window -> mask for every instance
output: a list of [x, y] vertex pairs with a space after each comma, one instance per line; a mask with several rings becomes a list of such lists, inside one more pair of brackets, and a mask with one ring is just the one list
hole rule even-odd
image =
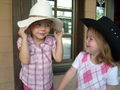
[[63, 47], [64, 45], [64, 53], [63, 62], [69, 62], [70, 59], [71, 61], [72, 56], [71, 51], [72, 53], [72, 43], [71, 45], [72, 41], [72, 30], [73, 32], [72, 28], [73, 26], [72, 25], [73, 21], [72, 23], [73, 19], [72, 10], [72, 0], [49, 0], [50, 4], [52, 5], [53, 11], [53, 15], [58, 18], [62, 20], [64, 24], [63, 26], [64, 28], [63, 45], [64, 43]]
[[96, 5], [97, 5], [96, 8], [96, 19], [98, 19], [102, 17], [102, 16], [106, 16], [105, 9], [106, 9], [105, 6], [105, 0], [97, 0]]

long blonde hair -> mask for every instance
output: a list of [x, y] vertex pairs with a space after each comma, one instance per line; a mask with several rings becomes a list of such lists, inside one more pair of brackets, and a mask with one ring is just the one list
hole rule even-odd
[[[97, 56], [96, 59], [96, 63], [98, 63], [98, 64], [102, 62], [103, 62], [111, 66], [115, 66], [116, 64], [113, 60], [113, 59], [110, 47], [109, 45], [102, 35], [97, 31], [93, 28], [89, 28], [89, 30], [93, 30], [94, 34], [94, 37], [98, 45], [100, 52]], [[102, 60], [102, 61], [101, 62], [101, 60]]]

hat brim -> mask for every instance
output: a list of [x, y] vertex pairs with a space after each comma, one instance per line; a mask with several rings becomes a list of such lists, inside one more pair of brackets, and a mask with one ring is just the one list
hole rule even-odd
[[53, 21], [53, 29], [58, 30], [62, 30], [63, 24], [63, 23], [60, 19], [54, 18], [50, 18], [36, 17], [29, 17], [28, 19], [22, 20], [17, 22], [18, 27], [28, 27], [33, 23], [40, 20], [44, 20], [47, 19]]
[[96, 21], [97, 20], [87, 18], [83, 18], [82, 20], [81, 18], [82, 23], [84, 23], [89, 29], [90, 27], [94, 28], [100, 32], [103, 32], [100, 30], [103, 30], [104, 32], [105, 28], [103, 28], [101, 24]]

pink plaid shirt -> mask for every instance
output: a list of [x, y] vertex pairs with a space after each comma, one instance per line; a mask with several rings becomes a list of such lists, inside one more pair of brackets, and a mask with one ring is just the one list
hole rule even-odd
[[[40, 44], [39, 47], [35, 45], [35, 44], [32, 38], [29, 35], [28, 39], [28, 43], [30, 52], [30, 64], [26, 65], [22, 65], [22, 67], [20, 73], [20, 78], [24, 84], [33, 90], [48, 90], [52, 87], [53, 81], [52, 63], [52, 51], [55, 50], [56, 46], [55, 39], [53, 37], [49, 36], [47, 36], [44, 42], [45, 43]], [[18, 49], [21, 45], [21, 43], [22, 39], [20, 37], [17, 42]]]
[[[117, 72], [117, 68], [115, 67], [113, 71], [112, 71], [112, 67], [111, 67], [108, 65], [103, 63], [99, 64], [96, 64], [96, 65], [91, 62], [90, 59], [90, 55], [88, 53], [82, 52], [77, 56], [77, 57], [73, 64], [72, 63], [73, 67], [75, 67], [76, 68], [78, 72], [77, 73], [77, 90], [106, 90], [106, 86], [107, 84], [116, 85], [118, 84]], [[116, 78], [112, 79], [111, 79], [110, 75], [111, 72], [113, 73], [111, 74], [112, 78], [114, 74], [115, 75], [114, 77]]]

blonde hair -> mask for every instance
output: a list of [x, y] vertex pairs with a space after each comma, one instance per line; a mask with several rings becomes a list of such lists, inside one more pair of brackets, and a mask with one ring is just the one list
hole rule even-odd
[[[97, 56], [96, 59], [96, 63], [98, 63], [98, 64], [103, 62], [111, 66], [113, 66], [117, 65], [113, 60], [113, 59], [110, 47], [109, 45], [102, 35], [97, 31], [93, 28], [89, 28], [88, 32], [89, 30], [93, 30], [94, 36], [95, 39], [98, 45], [100, 52]], [[101, 62], [101, 60], [102, 60], [102, 61]]]

